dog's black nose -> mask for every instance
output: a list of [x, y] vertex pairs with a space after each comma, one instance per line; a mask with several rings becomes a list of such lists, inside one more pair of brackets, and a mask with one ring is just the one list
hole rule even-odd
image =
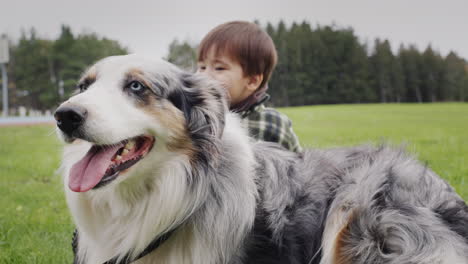
[[77, 106], [64, 106], [58, 108], [54, 114], [54, 118], [56, 119], [57, 126], [66, 134], [71, 136], [73, 132], [81, 126], [84, 122], [87, 116], [87, 111], [85, 108]]

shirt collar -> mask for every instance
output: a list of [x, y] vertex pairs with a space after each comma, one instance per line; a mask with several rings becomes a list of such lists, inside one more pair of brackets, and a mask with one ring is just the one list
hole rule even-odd
[[252, 112], [261, 110], [261, 109], [265, 108], [264, 103], [265, 103], [270, 99], [270, 95], [268, 94], [264, 94], [264, 96], [259, 100], [255, 103], [251, 105], [248, 109], [240, 112], [238, 113], [242, 116], [240, 117], [244, 117], [248, 115]]

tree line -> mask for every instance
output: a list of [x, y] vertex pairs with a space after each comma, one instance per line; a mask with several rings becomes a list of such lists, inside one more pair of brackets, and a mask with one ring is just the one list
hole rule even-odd
[[[362, 43], [351, 28], [341, 28], [334, 26], [320, 26], [312, 27], [308, 22], [294, 23], [288, 27], [283, 21], [275, 25], [269, 23], [264, 27], [275, 43], [278, 53], [278, 64], [269, 83], [269, 93], [273, 96], [270, 103], [276, 106], [292, 106], [318, 104], [389, 102], [419, 102], [468, 101], [468, 70], [467, 61], [453, 52], [443, 56], [429, 45], [421, 52], [413, 45], [400, 45], [398, 51], [394, 52], [388, 40], [377, 39], [370, 45]], [[9, 101], [12, 108], [20, 106], [40, 110], [52, 110], [73, 92], [78, 79], [87, 66], [106, 56], [128, 54], [128, 50], [116, 41], [90, 33], [74, 34], [69, 26], [63, 25], [59, 37], [54, 40], [39, 37], [34, 29], [22, 33], [20, 39], [10, 45], [10, 61], [8, 65], [9, 83]], [[196, 68], [196, 45], [183, 41], [174, 40], [169, 46], [166, 59], [182, 67], [192, 71]]]
[[70, 96], [75, 90], [76, 83], [80, 76], [87, 67], [101, 58], [112, 55], [127, 54], [127, 49], [123, 47], [116, 41], [101, 37], [94, 33], [74, 34], [69, 26], [63, 25], [59, 36], [56, 40], [52, 40], [39, 37], [35, 29], [22, 32], [21, 36], [17, 43], [10, 43], [10, 61], [8, 65], [8, 73], [9, 105], [13, 109], [19, 106], [24, 106], [31, 109], [42, 110], [52, 110], [62, 101]]
[[[276, 106], [293, 106], [319, 104], [393, 102], [419, 102], [468, 101], [468, 69], [467, 62], [453, 51], [444, 57], [429, 45], [421, 52], [413, 45], [400, 45], [397, 52], [393, 52], [390, 41], [377, 39], [370, 45], [362, 43], [351, 28], [341, 28], [334, 26], [317, 26], [313, 28], [308, 22], [294, 23], [289, 27], [281, 21], [276, 25], [269, 23], [264, 27], [275, 43], [278, 54], [278, 63], [269, 83], [269, 92], [272, 96], [271, 103]], [[173, 40], [169, 48], [168, 60], [184, 68], [194, 69], [196, 62], [196, 46], [184, 41]]]

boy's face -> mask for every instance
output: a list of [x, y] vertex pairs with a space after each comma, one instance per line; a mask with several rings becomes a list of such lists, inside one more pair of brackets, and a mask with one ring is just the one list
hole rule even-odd
[[230, 104], [234, 105], [245, 99], [257, 89], [261, 81], [258, 84], [254, 81], [259, 78], [253, 77], [245, 76], [241, 65], [236, 61], [222, 53], [220, 53], [215, 56], [214, 48], [211, 48], [208, 53], [205, 59], [198, 61], [197, 73], [202, 73], [218, 81], [228, 90], [230, 97]]

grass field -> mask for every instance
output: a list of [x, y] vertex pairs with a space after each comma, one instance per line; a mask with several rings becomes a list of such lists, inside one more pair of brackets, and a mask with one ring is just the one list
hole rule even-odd
[[[66, 207], [59, 176], [54, 173], [59, 164], [60, 144], [56, 138], [52, 126], [35, 126], [33, 127], [0, 127], [0, 264], [7, 263], [71, 263], [72, 257], [70, 243], [73, 226]], [[409, 149], [452, 184], [464, 199], [468, 201], [468, 104], [427, 104], [421, 105], [409, 104], [391, 105], [344, 105], [304, 107], [280, 109], [293, 120], [295, 130], [299, 137], [303, 146], [312, 147], [324, 147], [350, 145], [373, 142], [377, 143], [385, 141], [397, 144], [406, 143]]]
[[362, 143], [377, 143], [388, 142], [398, 145], [404, 144], [410, 152], [414, 153], [417, 157], [454, 186], [459, 194], [468, 202], [468, 104], [446, 103], [448, 104], [398, 104], [376, 105], [340, 105], [301, 107], [282, 109], [293, 121], [293, 126], [304, 147], [322, 147], [347, 146]]

